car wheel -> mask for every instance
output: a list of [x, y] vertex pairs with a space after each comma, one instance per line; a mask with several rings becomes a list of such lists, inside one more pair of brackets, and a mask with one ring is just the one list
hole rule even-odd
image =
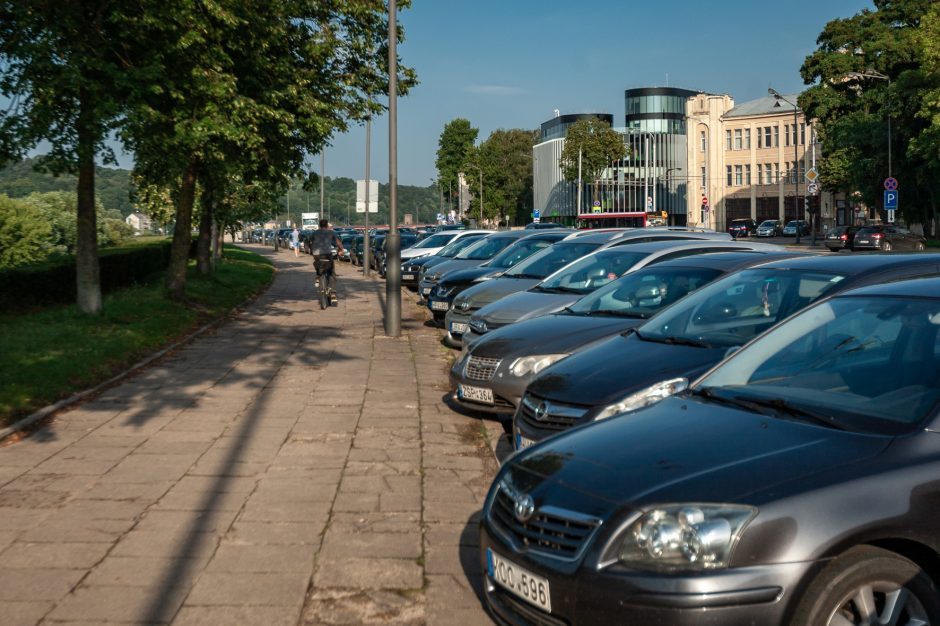
[[893, 251], [893, 247], [891, 243], [887, 241], [884, 241], [882, 245], [882, 251], [887, 252]]
[[860, 546], [850, 550], [827, 565], [811, 583], [799, 604], [791, 622], [792, 626], [836, 626], [880, 624], [894, 624], [901, 626], [940, 624], [940, 602], [936, 585], [917, 564], [892, 552], [870, 546]]

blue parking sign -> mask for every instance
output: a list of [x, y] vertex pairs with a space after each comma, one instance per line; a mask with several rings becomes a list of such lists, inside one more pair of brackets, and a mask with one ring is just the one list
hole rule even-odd
[[895, 190], [885, 190], [884, 193], [884, 208], [887, 210], [894, 210], [898, 208], [899, 191]]

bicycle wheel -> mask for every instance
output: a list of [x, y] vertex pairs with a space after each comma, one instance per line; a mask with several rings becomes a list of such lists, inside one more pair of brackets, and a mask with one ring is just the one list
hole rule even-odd
[[318, 281], [318, 289], [319, 299], [321, 310], [326, 308], [329, 304], [329, 294], [328, 290], [324, 284], [325, 280], [325, 276], [321, 276]]

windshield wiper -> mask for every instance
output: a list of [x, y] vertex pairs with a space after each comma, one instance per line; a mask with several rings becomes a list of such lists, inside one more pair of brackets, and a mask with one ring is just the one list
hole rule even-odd
[[649, 317], [649, 315], [644, 313], [620, 310], [602, 309], [603, 310], [587, 311], [583, 315], [596, 316], [610, 316], [632, 318], [645, 319]]
[[540, 280], [544, 279], [544, 276], [540, 276], [531, 274], [526, 274], [504, 274], [503, 276], [511, 278], [526, 279], [536, 279]]
[[744, 399], [740, 396], [728, 396], [717, 393], [710, 388], [706, 387], [700, 387], [691, 390], [691, 395], [704, 398], [712, 401], [748, 410], [759, 414], [772, 416], [773, 412], [768, 412], [766, 408], [759, 403]]
[[539, 285], [534, 285], [530, 290], [530, 291], [542, 293], [581, 293], [580, 290], [575, 289], [567, 287], [547, 287]]
[[713, 346], [707, 342], [690, 338], [678, 336], [665, 336], [641, 335], [638, 331], [633, 331], [638, 338], [644, 341], [669, 344], [674, 345], [683, 345], [704, 348], [712, 348]]
[[781, 413], [830, 428], [841, 430], [847, 430], [844, 426], [840, 424], [831, 416], [823, 414], [801, 406], [791, 404], [788, 400], [778, 397], [767, 398], [761, 397], [747, 397], [746, 399], [735, 395], [735, 399], [755, 405], [772, 409], [777, 412]]

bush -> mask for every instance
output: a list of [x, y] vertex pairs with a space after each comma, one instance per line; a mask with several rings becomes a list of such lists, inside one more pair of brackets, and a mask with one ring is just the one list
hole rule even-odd
[[50, 246], [51, 226], [26, 203], [0, 195], [0, 269], [25, 264], [38, 262], [46, 258], [51, 251]]
[[[74, 303], [76, 296], [76, 273], [74, 257], [60, 257], [41, 264], [0, 269], [0, 311], [14, 311], [40, 306]], [[166, 270], [169, 262], [171, 245], [169, 241], [163, 241], [147, 246], [102, 250], [99, 255], [101, 288], [104, 295], [133, 285], [147, 283]], [[190, 257], [194, 257], [195, 247], [195, 241], [190, 249]]]

